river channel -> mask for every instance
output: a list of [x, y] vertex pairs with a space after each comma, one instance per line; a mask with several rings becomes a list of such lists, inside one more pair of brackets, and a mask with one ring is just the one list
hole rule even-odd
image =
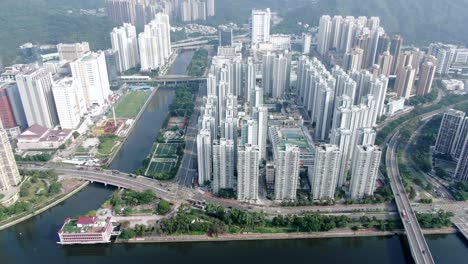
[[[150, 100], [146, 108], [132, 130], [124, 144], [110, 165], [110, 169], [115, 169], [127, 173], [131, 173], [142, 166], [142, 162], [148, 155], [155, 140], [157, 133], [159, 132], [168, 112], [168, 108], [172, 101], [174, 96], [174, 92], [173, 88], [160, 87]], [[194, 52], [195, 51], [187, 51], [180, 53], [169, 71], [169, 75], [185, 75], [187, 66], [189, 65]]]
[[[267, 263], [351, 263], [368, 264], [413, 263], [405, 238], [398, 236], [382, 237], [314, 239], [274, 241], [253, 241], [151, 244], [117, 244], [74, 246], [63, 246], [56, 244], [58, 240], [57, 232], [66, 217], [74, 217], [98, 208], [115, 189], [97, 184], [91, 184], [71, 198], [39, 215], [8, 229], [0, 231], [0, 263], [44, 263], [48, 264], [75, 263], [97, 264], [176, 263], [201, 263], [205, 264], [214, 263], [252, 264]], [[155, 133], [159, 130], [173, 95], [169, 88], [163, 88], [156, 93], [111, 167], [125, 171], [131, 171], [140, 166], [139, 162], [149, 153]], [[457, 264], [466, 263], [468, 256], [468, 243], [459, 235], [451, 235], [426, 236], [426, 238], [436, 263], [452, 263]], [[147, 129], [151, 131], [139, 131]]]

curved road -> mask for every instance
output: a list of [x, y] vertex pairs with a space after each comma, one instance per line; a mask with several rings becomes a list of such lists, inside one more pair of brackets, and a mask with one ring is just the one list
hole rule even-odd
[[398, 146], [399, 132], [394, 134], [389, 143], [386, 154], [386, 161], [388, 176], [390, 180], [392, 190], [395, 196], [395, 200], [404, 226], [409, 243], [412, 255], [416, 264], [429, 263], [435, 263], [420, 227], [415, 213], [412, 208], [399, 173], [397, 158], [396, 154]]

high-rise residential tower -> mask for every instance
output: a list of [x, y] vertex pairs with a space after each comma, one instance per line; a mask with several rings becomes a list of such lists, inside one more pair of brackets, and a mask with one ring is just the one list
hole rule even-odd
[[259, 177], [260, 153], [258, 147], [254, 145], [247, 144], [238, 147], [237, 162], [237, 200], [241, 201], [252, 202], [256, 202], [258, 199]]
[[206, 129], [202, 129], [197, 136], [197, 147], [198, 169], [198, 182], [199, 186], [203, 186], [206, 182], [211, 181], [212, 177], [212, 143], [211, 134], [210, 130]]
[[270, 37], [271, 10], [268, 8], [264, 10], [258, 10], [256, 9], [252, 10], [251, 19], [251, 44], [253, 45], [255, 44], [269, 41]]
[[78, 79], [83, 87], [83, 92], [86, 104], [88, 108], [92, 107], [94, 105], [102, 106], [106, 103], [111, 92], [110, 87], [105, 57], [105, 53], [101, 51], [96, 53], [92, 52], [85, 54], [84, 56], [70, 64], [71, 71], [74, 78]]
[[449, 109], [444, 113], [439, 130], [434, 151], [440, 154], [450, 154], [454, 142], [456, 138], [456, 136], [464, 121], [465, 116], [464, 112], [452, 109]]
[[0, 190], [3, 191], [9, 190], [8, 189], [13, 186], [17, 186], [20, 183], [21, 179], [14, 156], [13, 151], [10, 144], [7, 133], [4, 129], [0, 119]]
[[136, 30], [135, 26], [130, 24], [124, 23], [122, 27], [118, 28], [114, 28], [110, 34], [111, 38], [112, 49], [117, 52], [117, 69], [119, 72], [123, 72], [137, 66], [139, 62], [138, 46]]
[[314, 201], [315, 200], [334, 199], [335, 189], [337, 184], [339, 169], [340, 158], [341, 154], [338, 146], [325, 144], [316, 146], [315, 153], [315, 161], [314, 166], [310, 167], [308, 172], [309, 180], [311, 184], [311, 190]]
[[235, 164], [234, 141], [223, 139], [213, 141], [213, 179], [212, 188], [214, 193], [216, 194], [222, 189], [230, 189], [234, 188], [234, 184], [235, 178], [234, 179]]
[[431, 61], [426, 61], [421, 64], [420, 69], [419, 79], [417, 82], [416, 91], [416, 95], [423, 95], [427, 94], [431, 92], [432, 85], [434, 78], [436, 69], [436, 65]]
[[159, 12], [149, 24], [145, 25], [144, 31], [138, 35], [139, 50], [141, 67], [141, 71], [148, 71], [155, 70], [164, 65], [169, 58], [172, 52], [170, 38], [170, 30], [169, 17], [165, 14]]
[[355, 147], [351, 169], [351, 176], [350, 195], [352, 199], [360, 199], [366, 196], [371, 196], [373, 193], [375, 188], [375, 184], [379, 170], [380, 160], [382, 152], [378, 146], [368, 145], [359, 145]]
[[87, 112], [86, 103], [84, 97], [82, 86], [78, 79], [71, 78], [65, 78], [53, 85], [52, 89], [54, 97], [59, 120], [62, 129], [76, 129], [79, 125], [83, 116]]
[[24, 111], [26, 116], [27, 122], [29, 126], [36, 125], [40, 125], [49, 128], [54, 127], [59, 123], [52, 90], [53, 81], [51, 73], [44, 68], [33, 65], [29, 65], [28, 67], [24, 68], [20, 74], [16, 75], [16, 79]]
[[274, 151], [275, 171], [275, 200], [296, 200], [296, 192], [298, 187], [300, 164], [300, 151], [298, 146], [286, 144], [285, 146], [280, 147]]

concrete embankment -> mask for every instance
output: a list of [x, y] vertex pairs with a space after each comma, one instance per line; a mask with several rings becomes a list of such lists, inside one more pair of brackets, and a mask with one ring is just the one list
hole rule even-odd
[[42, 206], [39, 210], [38, 208], [34, 213], [28, 214], [20, 218], [13, 221], [7, 223], [1, 226], [0, 225], [0, 230], [2, 230], [8, 228], [17, 224], [33, 217], [40, 214], [45, 211], [55, 206], [64, 201], [72, 196], [77, 193], [90, 183], [86, 181], [81, 184], [77, 188], [61, 197], [59, 199], [52, 201], [43, 207]]
[[[358, 237], [385, 236], [401, 235], [405, 233], [403, 230], [386, 231], [368, 230], [363, 230], [353, 231], [349, 229], [338, 229], [333, 231], [325, 232], [295, 233], [287, 233], [247, 234], [224, 234], [216, 237], [212, 237], [205, 235], [192, 235], [170, 236], [155, 236], [139, 238], [135, 238], [128, 240], [117, 239], [116, 243], [174, 243], [195, 242], [236, 241], [275, 240], [305, 239], [322, 238]], [[427, 235], [432, 234], [451, 234], [459, 232], [454, 228], [441, 228], [439, 229], [423, 229], [423, 233]]]

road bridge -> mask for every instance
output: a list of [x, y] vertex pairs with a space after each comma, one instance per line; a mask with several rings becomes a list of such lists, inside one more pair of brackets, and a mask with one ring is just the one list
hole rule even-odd
[[[468, 216], [465, 214], [461, 215], [463, 216], [455, 216], [452, 220], [454, 224], [467, 240], [468, 240]], [[463, 210], [465, 210], [464, 208]]]
[[114, 171], [105, 170], [101, 171], [97, 171], [90, 169], [84, 169], [82, 170], [66, 168], [53, 168], [64, 178], [72, 178], [85, 180], [87, 181], [100, 183], [126, 189], [137, 191], [151, 190], [154, 191], [157, 196], [170, 201], [178, 201], [178, 195], [177, 188], [170, 183], [163, 183], [156, 180], [140, 176], [133, 176], [130, 174]]
[[404, 187], [399, 171], [397, 157], [397, 152], [399, 136], [399, 132], [396, 132], [389, 141], [386, 154], [386, 163], [388, 176], [390, 180], [391, 188], [394, 194], [396, 203], [404, 226], [413, 258], [416, 264], [428, 264], [435, 263], [433, 259], [426, 241], [419, 224], [415, 213], [412, 208]]
[[187, 83], [191, 82], [204, 83], [207, 81], [207, 77], [199, 77], [184, 75], [166, 75], [162, 76], [153, 77], [147, 76], [120, 76], [118, 80], [123, 83], [132, 84], [140, 84], [157, 83], [166, 85], [169, 84]]

